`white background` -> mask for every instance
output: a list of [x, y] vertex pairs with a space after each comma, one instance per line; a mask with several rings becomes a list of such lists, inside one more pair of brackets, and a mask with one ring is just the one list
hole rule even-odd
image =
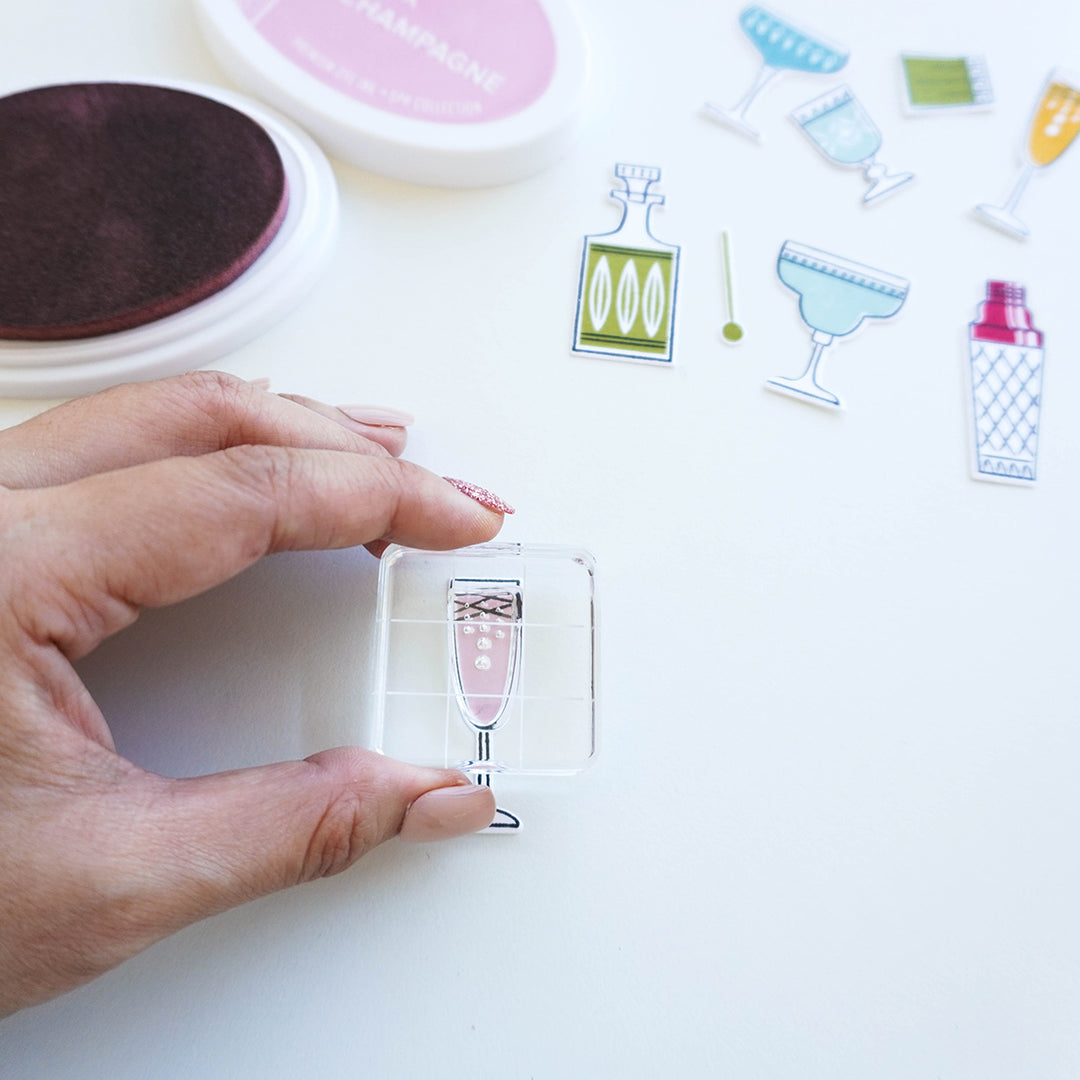
[[[602, 752], [593, 770], [573, 780], [537, 781], [513, 796], [528, 831], [421, 848], [390, 842], [349, 874], [262, 901], [188, 929], [88, 987], [0, 1024], [0, 1075], [23, 1080], [172, 1078], [707, 1077], [855, 1080], [1066, 1078], [1080, 1073], [1080, 918], [1076, 567], [1080, 518], [1080, 320], [1077, 283], [1079, 152], [1034, 179], [1022, 208], [1034, 237], [1022, 245], [973, 221], [970, 206], [1005, 197], [1031, 110], [1050, 66], [1080, 66], [1080, 8], [1069, 0], [786, 1], [785, 13], [853, 49], [843, 74], [885, 133], [884, 161], [919, 174], [915, 186], [868, 210], [860, 175], [829, 166], [785, 115], [841, 79], [793, 75], [766, 92], [752, 113], [766, 135], [759, 147], [700, 116], [706, 98], [731, 104], [754, 77], [759, 58], [738, 29], [736, 2], [583, 0], [597, 68], [591, 110], [577, 148], [544, 175], [503, 189], [459, 192], [403, 186], [336, 163], [343, 201], [341, 247], [319, 292], [265, 337], [221, 361], [224, 369], [333, 402], [381, 402], [417, 413], [409, 455], [437, 470], [481, 482], [520, 507], [504, 538], [588, 546], [600, 563]], [[144, 618], [81, 665], [124, 750], [145, 767], [180, 775], [291, 757], [363, 737], [376, 564], [364, 552], [277, 556], [211, 594]], [[667, 206], [653, 215], [657, 236], [684, 245], [676, 370], [569, 356], [581, 235], [615, 227], [619, 210], [605, 198], [615, 161], [662, 165]], [[0, 58], [3, 89], [90, 77], [177, 77], [224, 83], [183, 0], [8, 4]], [[1048, 349], [1039, 487], [1027, 491], [969, 480], [963, 373], [966, 325], [990, 277], [1022, 281]], [[838, 416], [764, 391], [765, 377], [800, 372], [810, 339], [773, 267], [784, 239], [811, 244], [912, 280], [905, 310], [836, 347], [823, 373], [849, 406]], [[989, 115], [906, 118], [899, 107], [899, 50], [986, 52], [999, 103]], [[732, 230], [742, 347], [724, 347], [718, 232]], [[41, 403], [6, 402], [0, 418], [14, 423]]]

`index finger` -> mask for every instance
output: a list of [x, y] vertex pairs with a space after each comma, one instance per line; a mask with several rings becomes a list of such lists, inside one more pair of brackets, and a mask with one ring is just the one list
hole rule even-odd
[[254, 444], [348, 451], [363, 454], [401, 453], [405, 443], [404, 427], [360, 423], [341, 410], [305, 399], [278, 396], [242, 379], [220, 372], [201, 371], [151, 382], [126, 384], [65, 403], [0, 434], [0, 485], [25, 488], [63, 484], [90, 475], [175, 456], [194, 456], [244, 444]]
[[29, 550], [8, 553], [25, 567], [16, 616], [36, 640], [58, 644], [69, 658], [84, 655], [104, 638], [132, 622], [140, 607], [171, 604], [216, 586], [269, 553], [284, 550], [339, 548], [383, 540], [427, 549], [447, 549], [489, 541], [501, 528], [502, 516], [429, 471], [398, 459], [328, 451], [246, 445], [195, 458], [174, 458], [91, 477], [57, 488], [7, 494], [20, 518], [18, 538]]

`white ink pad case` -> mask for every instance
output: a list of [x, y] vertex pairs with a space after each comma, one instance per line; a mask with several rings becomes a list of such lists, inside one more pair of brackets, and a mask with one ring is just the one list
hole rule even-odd
[[[528, 544], [496, 543], [446, 552], [428, 552], [392, 545], [382, 557], [379, 575], [373, 694], [374, 711], [370, 745], [384, 754], [417, 764], [462, 769], [477, 782], [498, 786], [498, 776], [554, 776], [578, 773], [592, 762], [596, 749], [596, 689], [597, 625], [594, 559], [587, 551], [568, 547]], [[511, 808], [505, 810], [501, 806], [492, 830], [513, 831], [521, 824]]]
[[365, 169], [404, 181], [443, 186], [478, 187], [510, 182], [540, 171], [568, 149], [582, 117], [589, 70], [589, 50], [583, 26], [567, 0], [194, 0], [205, 36], [217, 60], [239, 85], [297, 120], [331, 153]]

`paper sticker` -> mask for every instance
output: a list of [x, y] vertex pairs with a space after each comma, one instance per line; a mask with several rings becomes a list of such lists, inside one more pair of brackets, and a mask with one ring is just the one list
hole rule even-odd
[[705, 104], [705, 113], [712, 119], [754, 139], [760, 138], [760, 133], [747, 119], [747, 111], [761, 92], [785, 71], [831, 75], [845, 66], [849, 50], [827, 42], [817, 35], [801, 29], [787, 19], [755, 5], [742, 10], [739, 21], [742, 30], [762, 56], [763, 65], [756, 79], [744, 96], [730, 109], [711, 102]]
[[985, 57], [981, 56], [948, 57], [902, 54], [901, 61], [908, 112], [969, 111], [988, 108], [995, 100]]
[[825, 349], [837, 338], [850, 335], [867, 319], [884, 319], [895, 315], [905, 303], [910, 284], [907, 280], [789, 240], [783, 246], [778, 257], [777, 272], [783, 284], [799, 295], [799, 310], [802, 320], [812, 330], [813, 351], [804, 372], [796, 378], [773, 377], [767, 381], [768, 388], [828, 408], [841, 408], [841, 399], [818, 383], [818, 375]]
[[723, 273], [727, 306], [727, 320], [720, 330], [721, 338], [725, 344], [732, 345], [739, 344], [745, 337], [745, 330], [735, 319], [730, 249], [728, 233], [724, 230], [721, 234], [721, 245]]
[[861, 168], [870, 186], [863, 196], [863, 201], [871, 205], [913, 179], [914, 173], [889, 173], [885, 166], [876, 160], [882, 145], [882, 134], [848, 86], [842, 85], [821, 95], [792, 112], [791, 116], [814, 145], [827, 159], [840, 166]]
[[1036, 329], [1025, 301], [1025, 288], [1015, 282], [987, 281], [986, 296], [969, 328], [969, 365], [973, 437], [972, 474], [975, 479], [1028, 486], [1036, 481], [1038, 444], [1044, 363], [1044, 341], [1042, 332]]
[[650, 216], [653, 207], [664, 204], [664, 197], [649, 190], [662, 174], [659, 168], [619, 163], [614, 171], [624, 188], [611, 191], [611, 197], [623, 205], [623, 219], [613, 232], [585, 236], [579, 281], [573, 352], [624, 360], [654, 362], [669, 365], [673, 362], [673, 342], [680, 248], [657, 240], [651, 232]]
[[974, 210], [979, 219], [1019, 239], [1029, 236], [1029, 227], [1017, 216], [1017, 208], [1028, 183], [1036, 170], [1048, 167], [1061, 157], [1080, 133], [1080, 79], [1057, 70], [1050, 72], [1031, 122], [1023, 156], [1023, 169], [1004, 205], [980, 204]]

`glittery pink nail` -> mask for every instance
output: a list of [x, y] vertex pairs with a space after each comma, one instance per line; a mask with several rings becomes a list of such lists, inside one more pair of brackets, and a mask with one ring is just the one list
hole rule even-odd
[[477, 485], [467, 481], [448, 477], [442, 477], [449, 483], [462, 493], [489, 509], [505, 514], [515, 514], [515, 509], [498, 496]]

